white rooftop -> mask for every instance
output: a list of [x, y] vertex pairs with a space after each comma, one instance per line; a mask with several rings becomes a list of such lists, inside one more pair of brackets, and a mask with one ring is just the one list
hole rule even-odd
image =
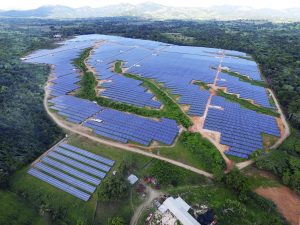
[[131, 185], [135, 184], [138, 180], [138, 177], [133, 174], [131, 174], [127, 179]]
[[164, 202], [159, 208], [160, 211], [164, 213], [165, 212], [168, 210], [184, 225], [200, 225], [200, 224], [193, 216], [188, 213], [188, 211], [190, 207], [183, 199], [179, 197], [175, 199], [172, 197], [168, 197]]

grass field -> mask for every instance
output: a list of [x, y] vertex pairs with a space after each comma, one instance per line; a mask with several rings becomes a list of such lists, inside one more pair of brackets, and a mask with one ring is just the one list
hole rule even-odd
[[184, 163], [209, 172], [213, 172], [215, 168], [221, 170], [225, 168], [225, 163], [221, 155], [216, 147], [203, 137], [199, 134], [195, 133], [183, 132], [174, 147], [171, 148], [165, 147], [158, 148], [153, 151], [155, 153]]
[[1, 210], [0, 217], [0, 224], [3, 225], [21, 225], [25, 224], [38, 225], [50, 225], [49, 220], [48, 222], [47, 216], [41, 217], [43, 216], [38, 215], [35, 208], [27, 202], [22, 199], [14, 193], [7, 191], [1, 190], [0, 193]]

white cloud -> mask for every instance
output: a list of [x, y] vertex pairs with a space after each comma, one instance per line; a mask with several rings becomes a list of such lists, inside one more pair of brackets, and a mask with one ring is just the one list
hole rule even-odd
[[[300, 7], [300, 0], [287, 0], [283, 1], [275, 0], [225, 0], [227, 1], [221, 0], [151, 0], [154, 2], [165, 5], [169, 6], [200, 7], [204, 7], [218, 5], [234, 5], [249, 6], [255, 8], [266, 8], [283, 9], [287, 8]], [[21, 0], [5, 1], [5, 0], [0, 2], [0, 9], [31, 9], [36, 8], [43, 5], [56, 5], [54, 4], [64, 5], [72, 7], [80, 7], [85, 6], [96, 7], [100, 7], [106, 5], [118, 4], [126, 2], [133, 4], [137, 4], [145, 2], [145, 0], [112, 0], [108, 1], [100, 0], [47, 0]]]

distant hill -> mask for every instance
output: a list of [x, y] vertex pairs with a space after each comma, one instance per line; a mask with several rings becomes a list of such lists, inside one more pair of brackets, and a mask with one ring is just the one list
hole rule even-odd
[[139, 5], [125, 4], [113, 5], [97, 8], [86, 7], [74, 8], [59, 5], [51, 6], [43, 6], [36, 9], [28, 10], [18, 10], [0, 11], [0, 17], [41, 18], [79, 18], [102, 17], [132, 16], [155, 19], [185, 19], [202, 20], [207, 19], [226, 20], [249, 19], [279, 21], [300, 21], [300, 8], [280, 10], [268, 9], [256, 9], [248, 7], [230, 6], [228, 5], [205, 8], [174, 7], [165, 6], [149, 2], [148, 3], [138, 4]]

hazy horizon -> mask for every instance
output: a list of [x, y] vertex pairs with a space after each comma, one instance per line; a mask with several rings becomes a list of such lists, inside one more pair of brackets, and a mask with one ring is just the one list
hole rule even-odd
[[199, 1], [187, 0], [183, 1], [161, 0], [146, 1], [144, 0], [113, 0], [109, 1], [109, 3], [102, 1], [88, 0], [84, 1], [74, 0], [38, 0], [40, 1], [32, 0], [19, 0], [14, 1], [0, 1], [0, 10], [25, 10], [39, 8], [37, 7], [48, 5], [60, 5], [67, 6], [75, 8], [86, 7], [90, 7], [94, 8], [125, 3], [133, 4], [135, 5], [143, 3], [150, 2], [159, 4], [167, 6], [180, 7], [209, 7], [226, 5], [241, 6], [255, 8], [257, 9], [262, 8], [267, 8], [281, 10], [289, 8], [300, 8], [300, 1], [289, 0], [276, 2], [269, 0], [262, 1], [254, 0], [250, 2], [245, 0], [229, 0], [225, 1], [221, 0], [210, 0]]

